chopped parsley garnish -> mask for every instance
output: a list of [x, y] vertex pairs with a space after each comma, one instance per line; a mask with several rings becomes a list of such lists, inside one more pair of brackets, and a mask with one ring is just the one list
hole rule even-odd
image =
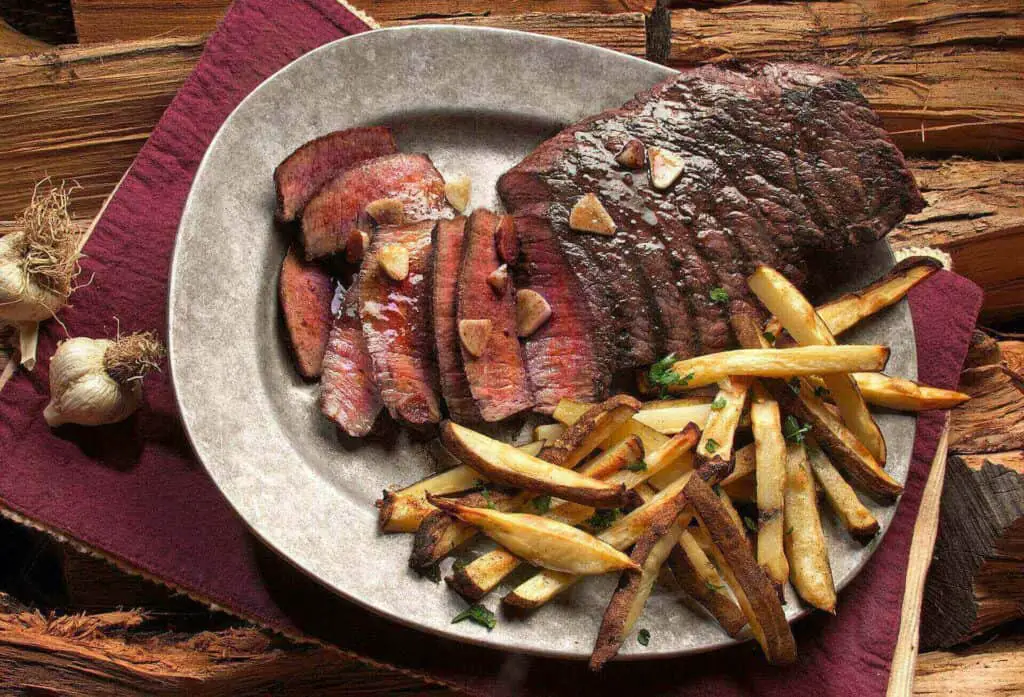
[[788, 380], [788, 384], [790, 388], [795, 394], [799, 395], [801, 388], [801, 383], [799, 377], [793, 377]]
[[712, 301], [717, 303], [724, 304], [730, 300], [728, 292], [722, 287], [715, 287], [710, 290], [709, 295]]
[[715, 593], [720, 592], [725, 589], [723, 585], [716, 584], [710, 581], [711, 580], [706, 580], [705, 583], [706, 588], [711, 592]]
[[532, 506], [536, 512], [542, 514], [546, 513], [550, 510], [551, 502], [551, 495], [542, 495], [535, 497], [532, 501]]
[[721, 410], [726, 406], [727, 402], [724, 397], [718, 396], [714, 400], [709, 407], [713, 410]]
[[776, 341], [776, 335], [770, 331], [766, 331], [762, 333], [764, 337], [771, 345], [774, 345]]
[[618, 509], [599, 509], [587, 520], [587, 524], [595, 531], [603, 531], [612, 525], [618, 517], [619, 513]]
[[806, 435], [811, 429], [811, 424], [801, 424], [793, 415], [788, 415], [783, 424], [783, 433], [786, 440], [793, 442], [800, 443], [804, 442]]
[[441, 579], [441, 573], [439, 564], [433, 564], [425, 569], [422, 573], [423, 576], [435, 583], [440, 583]]
[[791, 526], [785, 530], [785, 535], [790, 536], [793, 532], [794, 528], [795, 527]]
[[637, 461], [626, 465], [624, 469], [635, 472], [644, 471], [648, 468], [643, 458]]
[[638, 631], [637, 638], [638, 643], [645, 647], [649, 645], [651, 635], [649, 629], [643, 628]]
[[672, 369], [676, 361], [676, 355], [672, 353], [652, 365], [649, 370], [648, 377], [651, 385], [659, 387], [661, 399], [667, 398], [670, 387], [675, 386], [685, 387], [688, 382], [694, 377], [693, 372], [685, 376], [681, 376]]
[[752, 518], [745, 516], [743, 516], [742, 520], [747, 529], [754, 533], [758, 532], [758, 527], [756, 522]]
[[491, 630], [496, 626], [495, 614], [482, 605], [478, 604], [474, 604], [461, 612], [454, 617], [451, 623], [458, 623], [467, 619], [479, 625]]
[[712, 486], [712, 488], [713, 492], [718, 496], [722, 496], [722, 490], [719, 484], [716, 484]]
[[831, 395], [829, 391], [826, 387], [818, 385], [814, 389], [814, 395], [820, 399], [824, 399]]
[[480, 492], [485, 501], [487, 505], [487, 508], [492, 509], [496, 508], [491, 496], [490, 490], [484, 486]]
[[453, 564], [452, 569], [457, 572], [465, 568], [469, 564], [468, 560], [464, 558], [460, 558], [455, 560]]
[[714, 439], [708, 438], [705, 444], [705, 448], [706, 452], [710, 454], [714, 454], [719, 447], [719, 444]]

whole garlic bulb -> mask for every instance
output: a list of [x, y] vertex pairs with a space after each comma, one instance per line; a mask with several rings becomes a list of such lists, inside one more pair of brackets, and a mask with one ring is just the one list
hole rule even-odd
[[51, 428], [66, 423], [85, 425], [101, 425], [114, 423], [124, 420], [137, 410], [142, 401], [142, 377], [150, 370], [157, 367], [164, 352], [158, 341], [150, 333], [141, 333], [113, 340], [80, 337], [68, 340], [60, 344], [50, 363], [50, 380], [51, 400], [44, 412], [44, 417]]

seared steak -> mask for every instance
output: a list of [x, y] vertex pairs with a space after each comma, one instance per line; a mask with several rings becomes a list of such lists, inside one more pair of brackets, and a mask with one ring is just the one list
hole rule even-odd
[[533, 406], [520, 344], [516, 331], [516, 308], [515, 291], [511, 282], [506, 282], [503, 288], [493, 288], [487, 278], [501, 266], [496, 239], [499, 216], [485, 209], [478, 209], [469, 217], [457, 286], [457, 318], [460, 323], [469, 320], [487, 320], [491, 322], [491, 329], [483, 352], [476, 357], [460, 343], [461, 357], [472, 395], [484, 420], [499, 421]]
[[434, 228], [432, 257], [434, 335], [441, 388], [450, 415], [453, 420], [463, 423], [480, 422], [481, 416], [475, 404], [463, 367], [457, 328], [456, 309], [456, 288], [464, 241], [466, 218], [461, 216], [450, 220], [439, 220]]
[[322, 412], [349, 435], [355, 437], [362, 437], [370, 432], [382, 407], [380, 397], [373, 374], [373, 368], [364, 338], [359, 315], [359, 286], [357, 278], [345, 294], [340, 311], [333, 323], [323, 361], [320, 394], [320, 407]]
[[360, 162], [398, 152], [389, 127], [375, 127], [355, 128], [334, 132], [307, 142], [282, 161], [274, 171], [274, 179], [277, 197], [276, 217], [283, 222], [289, 222], [295, 219], [315, 193], [329, 180]]
[[[405, 226], [378, 228], [363, 262], [359, 277], [360, 315], [367, 348], [373, 364], [374, 376], [383, 403], [393, 417], [413, 426], [440, 422], [438, 373], [434, 357], [433, 325], [431, 315], [431, 232], [435, 223], [429, 220]], [[382, 249], [389, 244], [399, 245], [407, 249], [409, 262], [407, 277], [401, 280], [392, 279], [377, 262]]]
[[325, 184], [306, 206], [302, 215], [302, 235], [306, 259], [312, 259], [332, 254], [344, 249], [354, 225], [369, 203], [382, 199], [396, 199], [402, 202], [406, 221], [411, 222], [452, 216], [452, 212], [445, 199], [443, 179], [426, 155], [395, 154], [370, 160], [348, 170]]
[[331, 304], [334, 293], [334, 282], [318, 264], [302, 262], [294, 248], [289, 249], [282, 263], [279, 278], [279, 301], [298, 370], [304, 378], [315, 378], [320, 375], [326, 346], [332, 323]]
[[[576, 283], [581, 291], [561, 311], [573, 313], [576, 326], [587, 327], [592, 356], [600, 353], [603, 328], [612, 328], [610, 367], [642, 365], [649, 356], [672, 352], [682, 355], [720, 350], [735, 343], [730, 318], [757, 311], [744, 279], [761, 262], [775, 267], [800, 284], [805, 256], [812, 250], [836, 250], [883, 237], [906, 213], [921, 210], [923, 201], [901, 155], [852, 83], [824, 68], [800, 65], [770, 65], [733, 71], [707, 65], [680, 73], [617, 109], [588, 118], [548, 140], [499, 180], [498, 190], [509, 209], [529, 215], [535, 239], [550, 237], [564, 265], [562, 284]], [[616, 155], [635, 139], [645, 148], [663, 148], [681, 159], [679, 179], [662, 191], [652, 186], [649, 165]], [[595, 193], [615, 223], [618, 232], [612, 237], [576, 232], [567, 226], [570, 208], [586, 193]], [[556, 372], [538, 373], [527, 341], [528, 369], [538, 396], [546, 393], [548, 376], [560, 393], [567, 391]]]

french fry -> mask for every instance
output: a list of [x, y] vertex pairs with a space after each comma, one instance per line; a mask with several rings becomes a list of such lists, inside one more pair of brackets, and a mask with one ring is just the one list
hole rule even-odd
[[[521, 564], [521, 559], [504, 548], [499, 547], [480, 556], [466, 566], [456, 569], [446, 579], [448, 585], [468, 600], [479, 600], [492, 590], [509, 574]], [[633, 436], [596, 458], [581, 470], [581, 474], [603, 480], [626, 467], [640, 462], [643, 452], [639, 439]], [[568, 502], [564, 502], [553, 507], [546, 515], [551, 518], [572, 525], [581, 523], [593, 514], [594, 508]]]
[[751, 408], [751, 414], [756, 454], [756, 498], [758, 509], [757, 559], [771, 581], [778, 587], [784, 585], [789, 577], [789, 568], [784, 549], [784, 496], [786, 477], [786, 445], [782, 430], [780, 410], [777, 404], [759, 384], [754, 387]]
[[607, 440], [609, 436], [632, 417], [640, 409], [640, 402], [627, 395], [617, 395], [585, 411], [554, 443], [545, 447], [538, 458], [568, 469], [574, 467]]
[[680, 494], [673, 499], [673, 505], [666, 506], [651, 523], [650, 527], [643, 533], [630, 554], [630, 559], [641, 568], [634, 570], [627, 570], [622, 573], [618, 586], [606, 608], [589, 663], [590, 670], [597, 672], [617, 654], [623, 642], [641, 615], [661, 569], [684, 529], [680, 519], [685, 516], [687, 523], [691, 516], [682, 514], [686, 504], [684, 495]]
[[559, 438], [565, 433], [565, 426], [558, 424], [547, 424], [535, 427], [533, 431], [534, 439], [545, 445], [551, 444]]
[[790, 578], [800, 597], [813, 606], [834, 614], [835, 610], [836, 594], [825, 540], [821, 525], [814, 482], [803, 443], [788, 443], [787, 448], [785, 503], [785, 547], [790, 566]]
[[[428, 569], [476, 534], [476, 529], [472, 526], [455, 519], [431, 504], [432, 512], [424, 517], [413, 538], [413, 547], [408, 565], [415, 570], [422, 572]], [[505, 511], [516, 510], [529, 500], [530, 496], [527, 492], [513, 493], [505, 490], [484, 490], [461, 495], [456, 499], [461, 505], [469, 507], [484, 507], [493, 506], [495, 510]]]
[[888, 376], [881, 373], [854, 373], [853, 377], [867, 402], [873, 405], [900, 411], [924, 411], [934, 409], [946, 409], [954, 407], [970, 399], [969, 394], [922, 385], [906, 379]]
[[441, 432], [442, 442], [453, 455], [491, 480], [542, 494], [548, 494], [579, 503], [596, 507], [611, 508], [637, 503], [637, 496], [621, 485], [617, 486], [591, 478], [547, 461], [527, 455], [513, 447], [450, 421], [442, 423]]
[[671, 550], [668, 562], [673, 575], [683, 592], [715, 619], [729, 636], [737, 637], [747, 624], [745, 616], [729, 594], [727, 586], [714, 565], [707, 556], [689, 530], [683, 530], [678, 539], [678, 545]]
[[790, 385], [780, 381], [765, 381], [765, 386], [783, 410], [811, 427], [811, 432], [817, 441], [830, 455], [834, 464], [867, 493], [882, 500], [892, 500], [904, 490], [879, 464], [870, 452], [813, 391], [809, 383], [801, 379], [798, 393], [794, 392]]
[[703, 387], [731, 376], [782, 378], [807, 375], [877, 371], [884, 369], [890, 350], [883, 346], [861, 345], [840, 345], [836, 346], [802, 346], [784, 349], [741, 349], [699, 356], [676, 362], [670, 369], [686, 382], [685, 388]]
[[428, 495], [428, 500], [443, 511], [478, 528], [508, 550], [534, 565], [560, 572], [584, 575], [595, 575], [623, 569], [639, 569], [639, 565], [631, 560], [625, 554], [583, 531], [561, 522], [530, 514], [500, 512], [488, 509], [465, 506], [448, 499]]
[[[604, 449], [608, 449], [631, 435], [635, 435], [641, 439], [645, 452], [653, 452], [664, 445], [668, 437], [639, 422], [634, 417], [616, 429], [600, 447]], [[563, 425], [571, 426], [593, 405], [566, 399], [561, 399], [552, 416]]]
[[695, 452], [695, 463], [699, 468], [715, 463], [723, 469], [723, 474], [716, 479], [723, 479], [732, 469], [734, 436], [742, 414], [751, 382], [750, 378], [725, 378], [719, 382], [719, 390], [711, 409], [699, 443]]
[[816, 479], [821, 486], [830, 505], [844, 526], [855, 538], [862, 539], [873, 537], [879, 530], [879, 523], [872, 514], [860, 501], [856, 493], [841, 475], [815, 441], [809, 437], [805, 442], [807, 458]]
[[699, 427], [704, 427], [711, 409], [711, 400], [699, 398], [695, 399], [653, 401], [644, 403], [640, 410], [633, 418], [638, 421], [663, 434], [672, 435], [679, 432], [689, 423], [694, 423]]
[[790, 664], [797, 658], [795, 641], [775, 589], [767, 576], [755, 560], [743, 536], [738, 532], [710, 486], [699, 477], [690, 477], [684, 490], [687, 500], [696, 513], [701, 524], [707, 531], [713, 544], [712, 549], [719, 563], [719, 568], [732, 589], [755, 638], [762, 647], [769, 662], [775, 664]]
[[[396, 532], [415, 533], [424, 518], [437, 509], [426, 501], [425, 494], [429, 492], [439, 496], [461, 492], [477, 487], [484, 478], [469, 466], [461, 465], [424, 479], [398, 491], [385, 491], [381, 499], [376, 502], [379, 513], [379, 525], [382, 532], [392, 533]], [[539, 441], [517, 447], [522, 451], [535, 456], [540, 452], [542, 445]]]
[[[803, 294], [779, 272], [767, 266], [760, 266], [748, 279], [748, 285], [754, 293], [796, 341], [803, 346], [837, 346], [832, 333]], [[848, 427], [868, 449], [879, 463], [884, 465], [886, 458], [886, 447], [882, 433], [868, 410], [867, 405], [855, 381], [848, 373], [823, 374], [823, 379], [841, 413], [843, 420]]]
[[728, 490], [735, 484], [744, 480], [754, 480], [756, 465], [756, 443], [751, 443], [735, 451], [734, 466], [732, 472], [721, 482], [721, 486]]

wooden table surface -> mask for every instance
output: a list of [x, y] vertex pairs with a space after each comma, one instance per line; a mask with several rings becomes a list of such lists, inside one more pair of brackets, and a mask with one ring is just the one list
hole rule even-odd
[[[1019, 0], [859, 0], [780, 3], [720, 0], [662, 3], [646, 0], [355, 0], [354, 4], [382, 24], [436, 22], [509, 27], [580, 40], [677, 66], [726, 59], [804, 59], [829, 64], [856, 80], [906, 154], [930, 207], [905, 221], [890, 237], [895, 247], [937, 246], [951, 255], [955, 268], [987, 290], [982, 322], [1019, 323], [1024, 316], [1024, 144], [1024, 4]], [[0, 23], [0, 231], [13, 228], [37, 180], [44, 176], [78, 181], [74, 212], [84, 226], [112, 190], [201, 53], [205, 38], [227, 6], [226, 0], [69, 0], [46, 0], [36, 5], [14, 2], [38, 24], [41, 12], [72, 12], [78, 43], [55, 47]], [[62, 547], [57, 550], [67, 587], [69, 606], [94, 611], [82, 617], [48, 617], [29, 610], [16, 599], [0, 593], [0, 694], [51, 694], [260, 694], [272, 688], [284, 694], [395, 694], [437, 690], [411, 678], [366, 667], [324, 648], [294, 646], [219, 616], [204, 617], [197, 627], [151, 627], [154, 613], [182, 617], [198, 610], [152, 585], [121, 573], [102, 562]], [[914, 695], [1024, 695], [1024, 638], [1011, 630], [981, 645], [920, 655]], [[969, 408], [953, 415], [953, 451], [1021, 465], [1020, 445], [983, 439], [975, 426], [987, 416]], [[1004, 357], [1024, 357], [1018, 342], [1004, 342]], [[139, 612], [112, 609], [133, 604], [147, 608], [151, 619], [145, 624]]]

